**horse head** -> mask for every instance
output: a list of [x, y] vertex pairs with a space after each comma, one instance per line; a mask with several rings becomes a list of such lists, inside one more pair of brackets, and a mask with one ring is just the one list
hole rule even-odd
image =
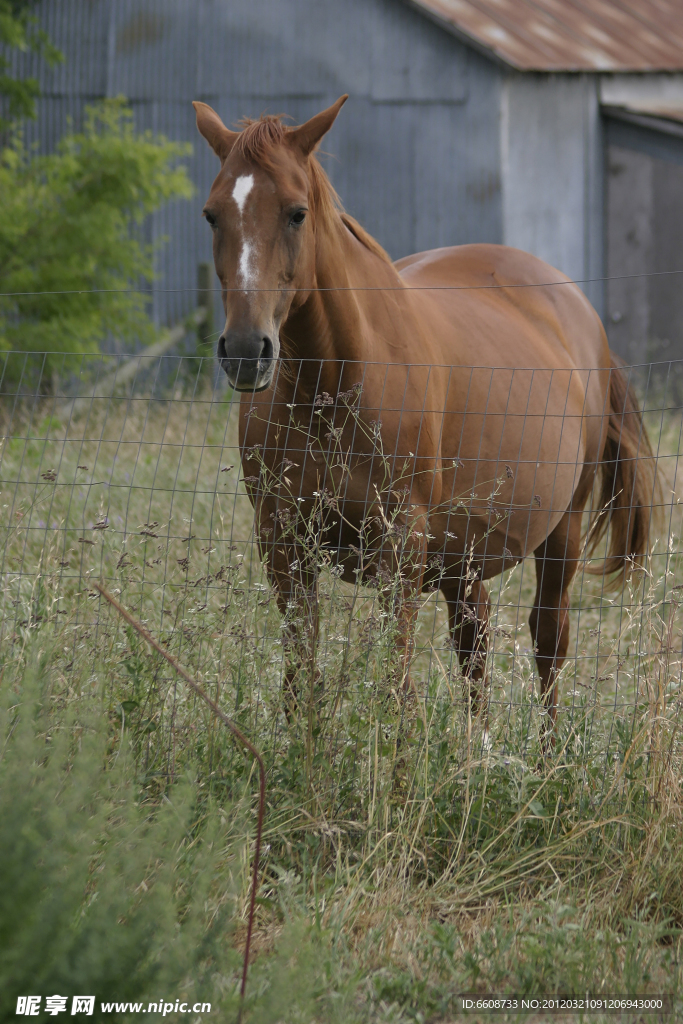
[[215, 270], [221, 283], [226, 322], [218, 343], [218, 358], [233, 387], [239, 391], [262, 391], [271, 385], [280, 352], [280, 329], [290, 314], [302, 305], [315, 287], [315, 175], [321, 171], [312, 153], [330, 128], [347, 97], [343, 96], [337, 102], [299, 127], [286, 127], [280, 117], [266, 116], [257, 121], [245, 121], [242, 132], [229, 131], [213, 108], [202, 102], [194, 102], [198, 129], [221, 161], [221, 169], [212, 186], [203, 214], [212, 228]]

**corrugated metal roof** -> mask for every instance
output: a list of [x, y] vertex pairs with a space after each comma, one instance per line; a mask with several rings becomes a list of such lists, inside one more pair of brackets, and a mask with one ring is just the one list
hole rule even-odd
[[534, 71], [683, 71], [683, 0], [411, 0], [412, 4], [449, 26], [455, 33], [481, 50], [520, 70]]

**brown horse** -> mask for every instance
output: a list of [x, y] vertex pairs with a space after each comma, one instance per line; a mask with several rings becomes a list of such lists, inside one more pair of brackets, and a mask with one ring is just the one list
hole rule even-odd
[[371, 577], [395, 610], [403, 679], [407, 684], [418, 596], [425, 587], [439, 587], [447, 601], [453, 638], [473, 699], [485, 692], [489, 597], [483, 582], [534, 552], [538, 582], [530, 622], [543, 698], [553, 724], [557, 705], [557, 675], [568, 650], [568, 589], [583, 553], [582, 514], [599, 473], [599, 505], [588, 539], [593, 546], [611, 526], [606, 572], [619, 574], [649, 551], [649, 522], [654, 482], [651, 453], [635, 398], [611, 357], [601, 320], [578, 287], [538, 258], [511, 248], [484, 243], [439, 249], [392, 262], [379, 245], [344, 211], [314, 153], [347, 97], [299, 127], [285, 127], [280, 117], [265, 116], [234, 133], [207, 104], [195, 102], [198, 128], [222, 162], [203, 212], [212, 229], [215, 266], [222, 288], [227, 321], [218, 343], [218, 357], [233, 387], [242, 392], [240, 435], [244, 472], [255, 513], [259, 542], [288, 625], [289, 661], [284, 686], [295, 696], [297, 671], [314, 660], [318, 623], [316, 580], [321, 557], [348, 581]]

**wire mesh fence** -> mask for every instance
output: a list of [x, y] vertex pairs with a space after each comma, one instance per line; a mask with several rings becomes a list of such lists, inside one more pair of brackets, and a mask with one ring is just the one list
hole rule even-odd
[[[591, 388], [590, 373], [341, 363], [336, 369], [334, 393], [321, 387], [321, 362], [281, 362], [273, 390], [236, 396], [212, 360], [189, 357], [139, 358], [137, 375], [116, 387], [117, 357], [63, 356], [45, 379], [43, 355], [13, 353], [3, 357], [1, 482], [2, 572], [0, 647], [5, 672], [19, 664], [33, 645], [51, 648], [63, 699], [104, 687], [113, 713], [134, 738], [144, 780], [161, 786], [199, 756], [209, 784], [231, 790], [247, 769], [189, 693], [112, 615], [92, 583], [101, 580], [196, 677], [263, 751], [276, 793], [304, 785], [331, 828], [372, 821], [383, 791], [408, 803], [428, 793], [434, 817], [430, 841], [447, 857], [460, 827], [444, 818], [443, 799], [451, 810], [476, 766], [522, 794], [524, 777], [544, 758], [576, 769], [572, 791], [593, 800], [618, 799], [626, 779], [660, 780], [679, 763], [683, 694], [680, 458], [679, 364], [624, 368], [644, 413], [634, 460], [649, 462], [645, 428], [658, 470], [637, 510], [650, 529], [651, 551], [624, 551], [641, 557], [617, 589], [598, 571], [608, 542], [590, 543], [613, 504], [636, 516], [633, 494], [592, 489], [580, 518], [577, 549], [562, 526], [582, 472], [596, 468], [581, 418], [568, 412], [573, 387]], [[434, 388], [458, 376], [461, 403], [449, 417], [436, 409]], [[423, 455], [425, 435], [439, 438], [439, 460]], [[533, 614], [550, 622], [544, 639]], [[559, 589], [543, 584], [560, 571]]]

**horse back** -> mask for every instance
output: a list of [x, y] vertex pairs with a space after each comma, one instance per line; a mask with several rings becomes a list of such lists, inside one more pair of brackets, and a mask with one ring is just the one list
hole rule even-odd
[[597, 429], [588, 429], [586, 439], [589, 455], [596, 455], [600, 446], [610, 359], [608, 343], [600, 318], [580, 288], [564, 274], [532, 255], [510, 247], [490, 244], [473, 244], [418, 253], [394, 264], [407, 286], [415, 290], [414, 302], [421, 307], [423, 320], [434, 347], [434, 361], [448, 365], [511, 368], [519, 375], [523, 371], [556, 375], [569, 370], [576, 385], [565, 411], [579, 413], [582, 419], [595, 419]]
[[453, 349], [453, 339], [467, 345], [468, 363], [475, 343], [479, 365], [540, 367], [569, 366], [587, 370], [609, 368], [609, 348], [600, 319], [581, 289], [561, 272], [531, 254], [510, 247], [490, 244], [471, 244], [433, 250], [409, 256], [396, 262], [395, 266], [407, 286], [420, 291], [415, 297], [425, 313], [444, 314], [451, 327], [450, 339], [443, 338], [442, 356], [458, 355]]

